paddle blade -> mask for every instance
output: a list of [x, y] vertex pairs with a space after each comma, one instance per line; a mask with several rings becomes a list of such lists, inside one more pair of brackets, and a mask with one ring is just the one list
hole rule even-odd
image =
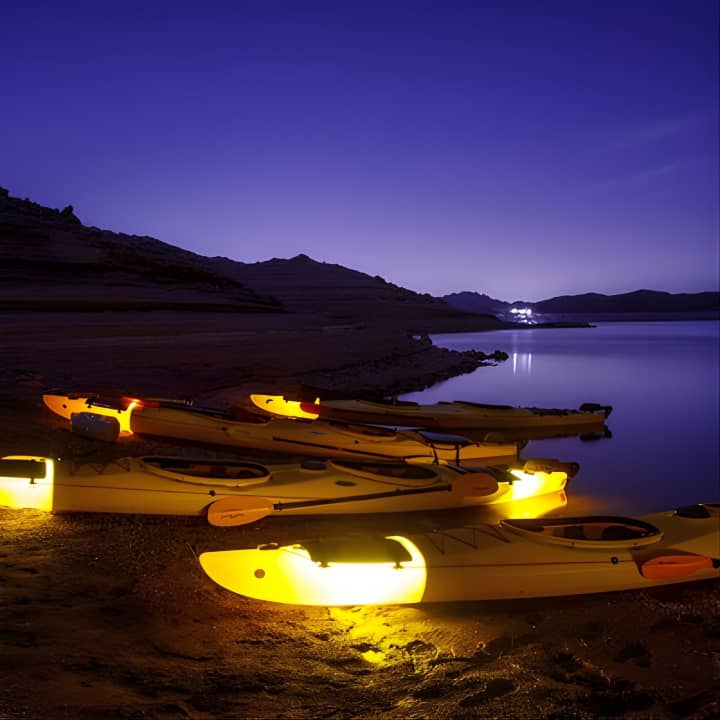
[[494, 477], [488, 473], [482, 472], [471, 472], [466, 474], [460, 475], [452, 480], [451, 492], [460, 497], [485, 497], [493, 494], [498, 491], [498, 484]]
[[642, 576], [650, 580], [669, 581], [686, 577], [702, 570], [713, 568], [714, 564], [712, 558], [699, 555], [666, 555], [652, 558], [642, 563], [640, 569]]
[[274, 512], [274, 504], [266, 498], [251, 496], [241, 496], [233, 497], [229, 496], [218, 499], [209, 506], [207, 513], [208, 522], [212, 525], [220, 527], [228, 527], [246, 525], [266, 517]]

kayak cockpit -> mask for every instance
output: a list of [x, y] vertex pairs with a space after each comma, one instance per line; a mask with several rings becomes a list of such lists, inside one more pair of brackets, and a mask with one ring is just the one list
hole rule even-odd
[[331, 460], [326, 463], [331, 467], [343, 473], [387, 484], [408, 486], [429, 485], [440, 481], [438, 474], [430, 465], [422, 464], [350, 461]]
[[652, 544], [661, 540], [663, 536], [659, 529], [643, 520], [610, 516], [593, 516], [576, 518], [526, 519], [508, 519], [501, 521], [501, 527], [537, 541], [564, 545], [602, 548], [615, 547], [636, 547]]
[[222, 485], [232, 487], [236, 487], [260, 484], [269, 481], [271, 474], [268, 468], [258, 463], [223, 460], [189, 459], [170, 457], [144, 457], [139, 460], [147, 471], [176, 481], [197, 484]]

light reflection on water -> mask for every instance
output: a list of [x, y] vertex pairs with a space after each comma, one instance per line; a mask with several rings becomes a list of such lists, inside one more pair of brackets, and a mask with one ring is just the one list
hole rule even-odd
[[555, 328], [432, 336], [436, 345], [453, 349], [504, 350], [510, 357], [508, 361], [445, 381], [420, 393], [407, 394], [402, 398], [424, 403], [460, 399], [477, 402], [546, 407], [577, 407], [585, 401], [614, 407], [608, 423], [614, 437], [587, 443], [575, 437], [530, 442], [523, 452], [523, 457], [556, 457], [581, 463], [581, 471], [570, 484], [565, 514], [591, 512], [632, 514], [653, 512], [696, 502], [720, 502], [719, 324], [715, 321], [682, 322], [604, 323], [589, 329]]
[[530, 375], [532, 371], [532, 352], [522, 352], [524, 353], [513, 352], [511, 357], [512, 361], [513, 376], [519, 373], [526, 373]]

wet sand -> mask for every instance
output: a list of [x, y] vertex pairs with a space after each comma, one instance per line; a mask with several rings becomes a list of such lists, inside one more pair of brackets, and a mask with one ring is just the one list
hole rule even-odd
[[[381, 608], [297, 608], [251, 601], [216, 587], [202, 572], [195, 555], [205, 549], [298, 539], [333, 532], [389, 531], [463, 522], [468, 512], [438, 516], [347, 519], [269, 518], [251, 526], [229, 530], [208, 527], [202, 520], [124, 516], [49, 515], [35, 511], [0, 509], [0, 718], [156, 719], [187, 718], [554, 718], [714, 718], [720, 709], [720, 590], [716, 581], [667, 588], [562, 599]], [[305, 383], [337, 388], [411, 389], [458, 370], [470, 361], [363, 328], [329, 328], [284, 318], [236, 319], [174, 315], [158, 326], [155, 316], [128, 313], [109, 318], [60, 314], [6, 316], [0, 352], [0, 452], [55, 455], [95, 463], [123, 455], [164, 454], [253, 457], [223, 450], [134, 438], [113, 446], [75, 436], [42, 406], [41, 393], [52, 388], [188, 397], [209, 404], [229, 406], [248, 387]]]

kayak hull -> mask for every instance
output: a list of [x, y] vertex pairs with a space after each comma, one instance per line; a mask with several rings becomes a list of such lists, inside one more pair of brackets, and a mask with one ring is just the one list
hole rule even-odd
[[[254, 549], [202, 553], [200, 563], [210, 578], [226, 589], [256, 599], [306, 605], [402, 604], [491, 600], [574, 595], [633, 589], [720, 577], [720, 515], [716, 509], [704, 517], [684, 517], [670, 511], [641, 518], [656, 530], [655, 534], [635, 540], [557, 540], [537, 537], [531, 532], [516, 531], [509, 520], [492, 526], [467, 527], [419, 535], [385, 537], [393, 549], [375, 560], [348, 561], [328, 539], [325, 556], [311, 542], [290, 546], [266, 546]], [[619, 525], [625, 520], [602, 518], [606, 525]], [[644, 570], [659, 566], [664, 569], [659, 573]], [[363, 578], [359, 584], [353, 584], [352, 578]]]
[[[28, 507], [57, 512], [89, 512], [176, 515], [204, 515], [211, 504], [225, 498], [261, 498], [276, 506], [275, 512], [290, 515], [399, 512], [514, 503], [523, 500], [533, 513], [532, 498], [543, 496], [553, 497], [565, 488], [568, 475], [562, 471], [527, 473], [517, 469], [507, 473], [495, 468], [480, 473], [482, 492], [476, 495], [459, 495], [450, 491], [454, 482], [468, 475], [450, 467], [429, 465], [335, 463], [312, 461], [301, 464], [262, 465], [258, 463], [229, 460], [193, 460], [163, 457], [122, 458], [107, 464], [73, 464], [42, 458], [25, 458], [41, 468], [25, 474], [3, 475], [3, 464], [12, 458], [0, 459], [0, 505]], [[328, 501], [332, 503], [293, 507], [293, 503]], [[385, 496], [360, 500], [352, 498], [376, 494]]]
[[249, 403], [253, 409], [272, 415], [291, 417], [299, 416], [360, 423], [421, 427], [434, 430], [467, 432], [472, 431], [499, 431], [546, 430], [552, 434], [564, 428], [571, 434], [602, 428], [611, 410], [608, 406], [589, 405], [576, 409], [561, 409], [518, 407], [483, 404], [458, 401], [423, 405], [409, 402], [388, 403], [359, 400], [320, 400], [313, 403], [299, 403], [280, 396], [250, 394]]

